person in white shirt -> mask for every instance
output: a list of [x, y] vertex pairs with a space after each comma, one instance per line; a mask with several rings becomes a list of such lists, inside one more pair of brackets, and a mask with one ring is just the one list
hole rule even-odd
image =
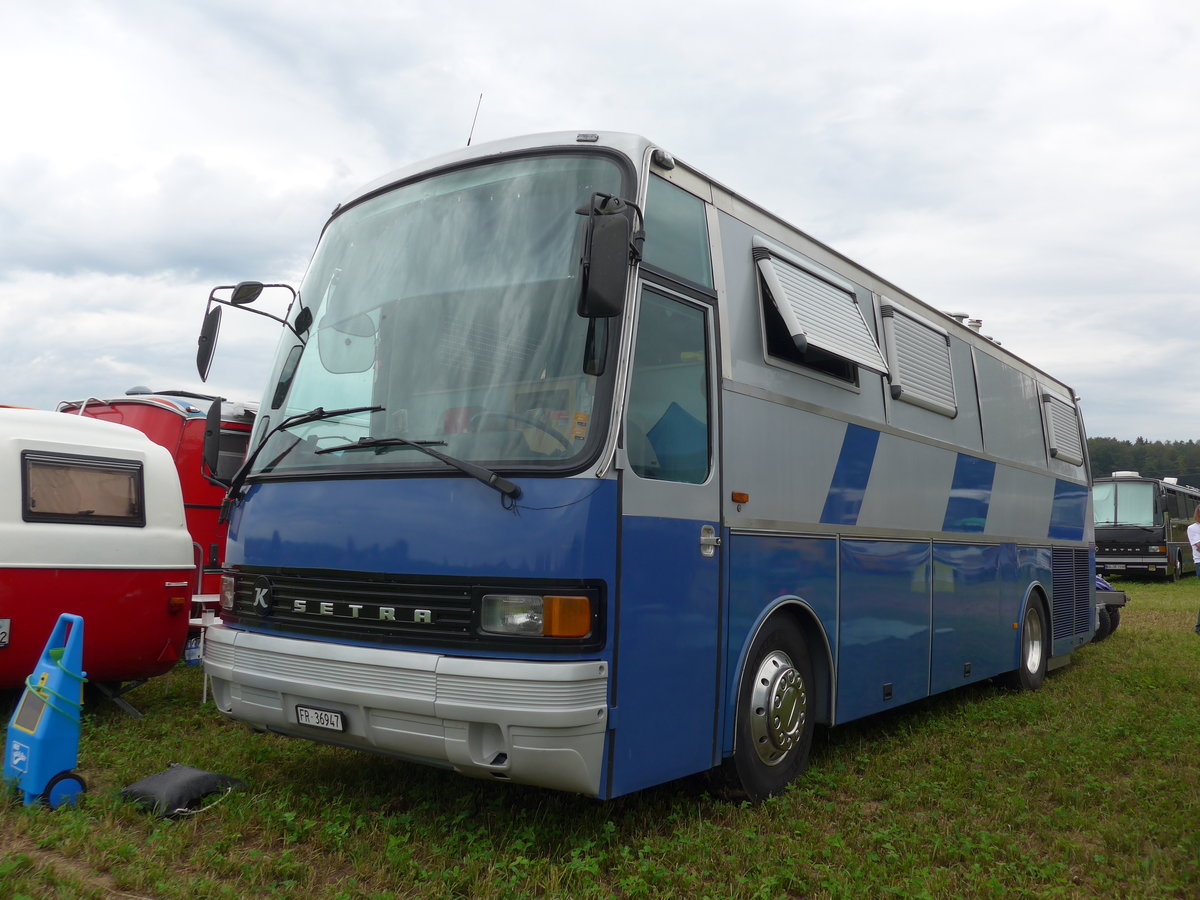
[[[1197, 576], [1200, 577], [1200, 506], [1197, 506], [1194, 517], [1195, 521], [1189, 525], [1187, 530], [1188, 540], [1192, 550], [1193, 560], [1197, 565]], [[1195, 630], [1200, 635], [1200, 615], [1198, 619]]]

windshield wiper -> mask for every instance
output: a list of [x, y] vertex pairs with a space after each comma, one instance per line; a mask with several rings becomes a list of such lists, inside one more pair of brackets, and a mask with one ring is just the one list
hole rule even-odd
[[430, 444], [445, 445], [445, 441], [419, 441], [396, 437], [362, 438], [355, 442], [321, 449], [314, 452], [317, 454], [368, 449], [380, 450], [389, 447], [411, 447], [453, 467], [492, 488], [514, 501], [520, 497], [522, 492], [519, 486], [489, 469], [485, 467], [444, 454], [431, 448]]
[[[382, 411], [384, 407], [376, 405], [329, 410], [319, 407], [307, 412], [287, 417], [267, 432], [255, 448], [246, 458], [232, 480], [223, 501], [218, 520], [219, 524], [228, 521], [232, 506], [241, 499], [241, 492], [250, 470], [262, 450], [274, 434], [297, 426], [335, 417], [357, 413]], [[298, 439], [289, 445], [273, 460], [263, 470], [270, 471], [302, 440]]]

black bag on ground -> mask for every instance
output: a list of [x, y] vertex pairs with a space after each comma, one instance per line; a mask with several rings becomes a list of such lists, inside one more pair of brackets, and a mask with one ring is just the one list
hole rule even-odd
[[120, 793], [123, 798], [139, 803], [142, 807], [160, 817], [168, 818], [186, 815], [197, 811], [204, 799], [219, 792], [226, 792], [244, 786], [243, 782], [230, 776], [209, 772], [187, 765], [171, 763], [167, 770], [140, 780], [122, 789]]

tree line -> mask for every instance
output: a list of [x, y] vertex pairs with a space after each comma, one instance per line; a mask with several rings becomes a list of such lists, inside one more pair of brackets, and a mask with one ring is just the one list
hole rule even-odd
[[1093, 478], [1108, 476], [1115, 471], [1135, 471], [1143, 476], [1156, 478], [1175, 477], [1182, 483], [1200, 487], [1200, 442], [1192, 440], [1184, 441], [1147, 441], [1140, 437], [1133, 441], [1100, 437], [1087, 439]]

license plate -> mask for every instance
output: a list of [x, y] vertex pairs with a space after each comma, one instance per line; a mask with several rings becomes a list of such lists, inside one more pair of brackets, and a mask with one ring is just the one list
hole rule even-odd
[[341, 712], [296, 705], [296, 714], [298, 723], [304, 725], [327, 730], [344, 731], [344, 724]]
[[1126, 568], [1125, 564], [1105, 564], [1104, 568], [1108, 570], [1123, 570]]

